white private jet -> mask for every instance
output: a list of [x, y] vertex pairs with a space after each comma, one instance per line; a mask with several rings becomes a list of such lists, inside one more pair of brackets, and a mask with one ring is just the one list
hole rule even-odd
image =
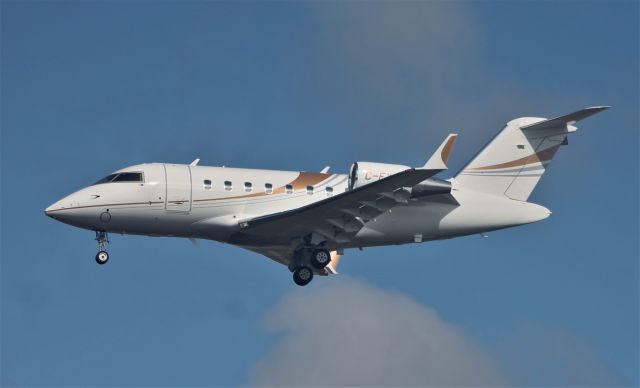
[[104, 265], [110, 257], [105, 249], [109, 233], [183, 237], [191, 239], [208, 239], [236, 245], [261, 254], [288, 267], [296, 284], [307, 285], [315, 275], [336, 275], [340, 257], [345, 249], [421, 242], [481, 233], [543, 220], [552, 214], [547, 208], [526, 201], [560, 146], [567, 144], [567, 135], [578, 130], [574, 125], [577, 121], [609, 108], [604, 106], [588, 108], [553, 119], [526, 117], [513, 120], [453, 178], [444, 180], [433, 177], [445, 169], [457, 134], [450, 134], [423, 167], [413, 168], [402, 165], [367, 162], [353, 162], [349, 174], [330, 174], [328, 166], [320, 172], [297, 172], [198, 166], [198, 159], [189, 165], [155, 163], [138, 165], [121, 169], [49, 206], [45, 211], [47, 216], [74, 226], [95, 231], [99, 250], [94, 260]]

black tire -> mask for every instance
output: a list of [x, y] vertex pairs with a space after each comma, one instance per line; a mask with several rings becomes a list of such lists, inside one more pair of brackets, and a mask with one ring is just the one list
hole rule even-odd
[[295, 269], [293, 273], [293, 279], [296, 284], [300, 286], [304, 286], [310, 283], [313, 278], [313, 271], [310, 267], [302, 266]]
[[99, 265], [103, 265], [106, 264], [109, 259], [109, 254], [105, 251], [100, 251], [96, 254], [95, 259], [95, 260]]
[[331, 256], [328, 250], [322, 249], [317, 249], [312, 252], [310, 259], [310, 263], [314, 268], [318, 269], [322, 269], [328, 265], [331, 261]]

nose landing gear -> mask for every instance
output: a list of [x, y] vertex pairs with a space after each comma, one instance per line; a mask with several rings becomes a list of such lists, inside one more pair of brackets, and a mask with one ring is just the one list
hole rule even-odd
[[108, 252], [102, 250], [98, 252], [95, 257], [96, 262], [101, 265], [105, 264], [108, 260], [109, 259], [109, 255]]
[[95, 259], [98, 264], [103, 265], [109, 260], [109, 255], [105, 247], [106, 243], [109, 243], [108, 236], [106, 232], [102, 231], [96, 231], [96, 237], [95, 239], [98, 243], [99, 248], [99, 252], [96, 254]]

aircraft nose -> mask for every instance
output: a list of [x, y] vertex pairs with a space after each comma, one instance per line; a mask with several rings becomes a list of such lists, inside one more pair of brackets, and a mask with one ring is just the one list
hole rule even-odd
[[93, 208], [86, 209], [86, 206], [82, 206], [87, 193], [81, 190], [62, 198], [44, 209], [45, 215], [57, 221], [75, 226], [88, 228], [92, 227], [93, 223], [97, 218]]
[[67, 212], [67, 210], [73, 208], [74, 204], [73, 194], [60, 199], [49, 206], [44, 210], [45, 215], [49, 217], [53, 218], [57, 220], [63, 220], [62, 217], [64, 217]]
[[45, 214], [46, 215], [53, 218], [53, 214], [55, 211], [60, 209], [60, 207], [58, 204], [58, 202], [55, 203], [49, 206], [44, 210]]

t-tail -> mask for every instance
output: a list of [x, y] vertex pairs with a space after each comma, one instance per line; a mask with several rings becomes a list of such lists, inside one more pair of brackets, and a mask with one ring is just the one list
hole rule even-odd
[[510, 121], [502, 131], [463, 168], [455, 178], [458, 184], [463, 188], [496, 195], [503, 195], [515, 200], [526, 201], [529, 197], [556, 153], [561, 146], [568, 144], [567, 135], [578, 130], [574, 125], [578, 121], [609, 108], [608, 105], [583, 109], [566, 115], [551, 119], [528, 117], [518, 118]]

